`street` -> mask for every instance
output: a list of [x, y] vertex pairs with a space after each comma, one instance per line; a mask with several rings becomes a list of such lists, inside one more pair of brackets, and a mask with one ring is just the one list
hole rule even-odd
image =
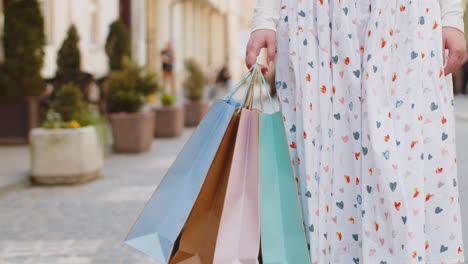
[[[7, 187], [0, 187], [0, 238], [0, 263], [5, 264], [21, 263], [28, 264], [86, 264], [91, 263], [108, 264], [139, 264], [156, 262], [124, 244], [124, 238], [164, 174], [175, 158], [185, 142], [194, 130], [187, 128], [182, 137], [177, 139], [155, 139], [150, 152], [136, 155], [112, 155], [106, 160], [101, 179], [83, 185], [52, 187], [37, 186], [24, 184], [27, 179], [29, 160], [27, 147], [0, 147], [1, 159], [0, 164], [2, 172], [0, 179], [3, 184], [10, 182], [19, 177], [25, 178], [17, 184], [11, 184]], [[457, 98], [456, 102], [457, 112], [457, 127], [459, 162], [459, 180], [464, 221], [465, 252], [468, 252], [468, 182], [468, 125], [468, 98]]]

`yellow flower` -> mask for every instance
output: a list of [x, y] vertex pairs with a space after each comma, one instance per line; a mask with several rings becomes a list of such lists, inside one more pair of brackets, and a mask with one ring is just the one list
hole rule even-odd
[[68, 127], [71, 128], [79, 128], [80, 126], [80, 125], [77, 121], [73, 120], [69, 122], [68, 123]]
[[149, 95], [147, 98], [149, 103], [152, 104], [156, 103], [156, 96], [154, 95]]

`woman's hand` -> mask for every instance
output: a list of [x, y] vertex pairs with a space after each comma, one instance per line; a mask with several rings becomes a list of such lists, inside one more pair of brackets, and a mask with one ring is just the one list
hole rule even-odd
[[446, 75], [454, 72], [465, 63], [467, 56], [466, 44], [465, 37], [463, 32], [455, 28], [451, 27], [445, 27], [442, 29], [443, 39], [443, 48], [449, 50], [448, 60], [446, 66], [444, 70]]
[[268, 29], [260, 29], [252, 32], [247, 46], [246, 53], [246, 66], [250, 69], [255, 62], [256, 62], [262, 48], [267, 48], [267, 59], [268, 67], [261, 65], [262, 73], [266, 74], [273, 65], [276, 53], [276, 32], [272, 30]]

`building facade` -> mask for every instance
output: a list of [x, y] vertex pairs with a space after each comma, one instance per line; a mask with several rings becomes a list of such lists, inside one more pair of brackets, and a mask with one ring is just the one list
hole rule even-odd
[[[228, 65], [234, 80], [238, 79], [245, 70], [244, 62], [245, 46], [249, 36], [251, 15], [254, 1], [220, 0], [65, 0], [39, 0], [44, 15], [46, 36], [47, 40], [45, 62], [43, 72], [44, 77], [50, 77], [55, 74], [57, 53], [66, 35], [67, 30], [72, 23], [76, 25], [81, 38], [80, 45], [82, 56], [82, 69], [93, 74], [98, 77], [108, 73], [107, 59], [104, 48], [109, 25], [116, 19], [120, 17], [129, 27], [132, 39], [132, 56], [141, 65], [146, 65], [150, 69], [156, 72], [161, 72], [161, 52], [167, 43], [171, 42], [175, 51], [175, 72], [179, 89], [185, 73], [184, 66], [184, 61], [189, 58], [195, 59], [202, 67], [209, 77], [213, 78], [222, 66]], [[9, 0], [0, 0], [0, 33], [2, 25], [3, 8]], [[0, 57], [2, 52], [0, 47]]]
[[[68, 29], [71, 24], [75, 24], [80, 36], [80, 47], [82, 58], [82, 70], [91, 73], [97, 77], [108, 73], [107, 57], [104, 48], [109, 26], [115, 20], [119, 17], [119, 0], [39, 0], [44, 17], [44, 22], [46, 39], [45, 58], [43, 72], [43, 77], [50, 77], [54, 76], [56, 69], [56, 60], [58, 51], [66, 35]], [[9, 0], [3, 0], [0, 6], [0, 20], [3, 21], [3, 8]]]
[[202, 67], [208, 78], [213, 77], [222, 66], [228, 65], [234, 78], [237, 79], [243, 70], [243, 55], [240, 51], [241, 44], [239, 36], [242, 31], [241, 22], [240, 2], [229, 0], [120, 0], [121, 9], [130, 8], [129, 12], [121, 12], [121, 17], [131, 30], [133, 58], [143, 65], [156, 72], [161, 72], [161, 52], [168, 42], [172, 43], [175, 53], [175, 66], [176, 81], [179, 87], [184, 78], [184, 60], [191, 58], [195, 59]]

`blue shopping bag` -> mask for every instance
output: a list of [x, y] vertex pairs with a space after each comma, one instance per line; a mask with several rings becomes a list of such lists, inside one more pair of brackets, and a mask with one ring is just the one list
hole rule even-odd
[[185, 222], [189, 215], [210, 167], [218, 148], [236, 108], [237, 103], [233, 100], [216, 100], [208, 112], [184, 147], [158, 187], [148, 202], [145, 208], [127, 237], [125, 243], [162, 262], [168, 262], [174, 245]]
[[167, 263], [171, 256], [175, 244], [182, 229], [190, 214], [229, 124], [235, 112], [241, 105], [232, 98], [237, 91], [251, 75], [249, 71], [235, 88], [226, 96], [224, 100], [218, 99], [214, 103], [183, 148], [154, 193], [146, 205], [143, 211], [130, 231], [125, 241], [130, 246], [163, 263]]
[[310, 263], [309, 255], [303, 222], [302, 213], [292, 166], [281, 112], [278, 111], [271, 114], [264, 113], [260, 113], [259, 127], [259, 158], [260, 212], [261, 239], [262, 257], [264, 264], [306, 264]]

